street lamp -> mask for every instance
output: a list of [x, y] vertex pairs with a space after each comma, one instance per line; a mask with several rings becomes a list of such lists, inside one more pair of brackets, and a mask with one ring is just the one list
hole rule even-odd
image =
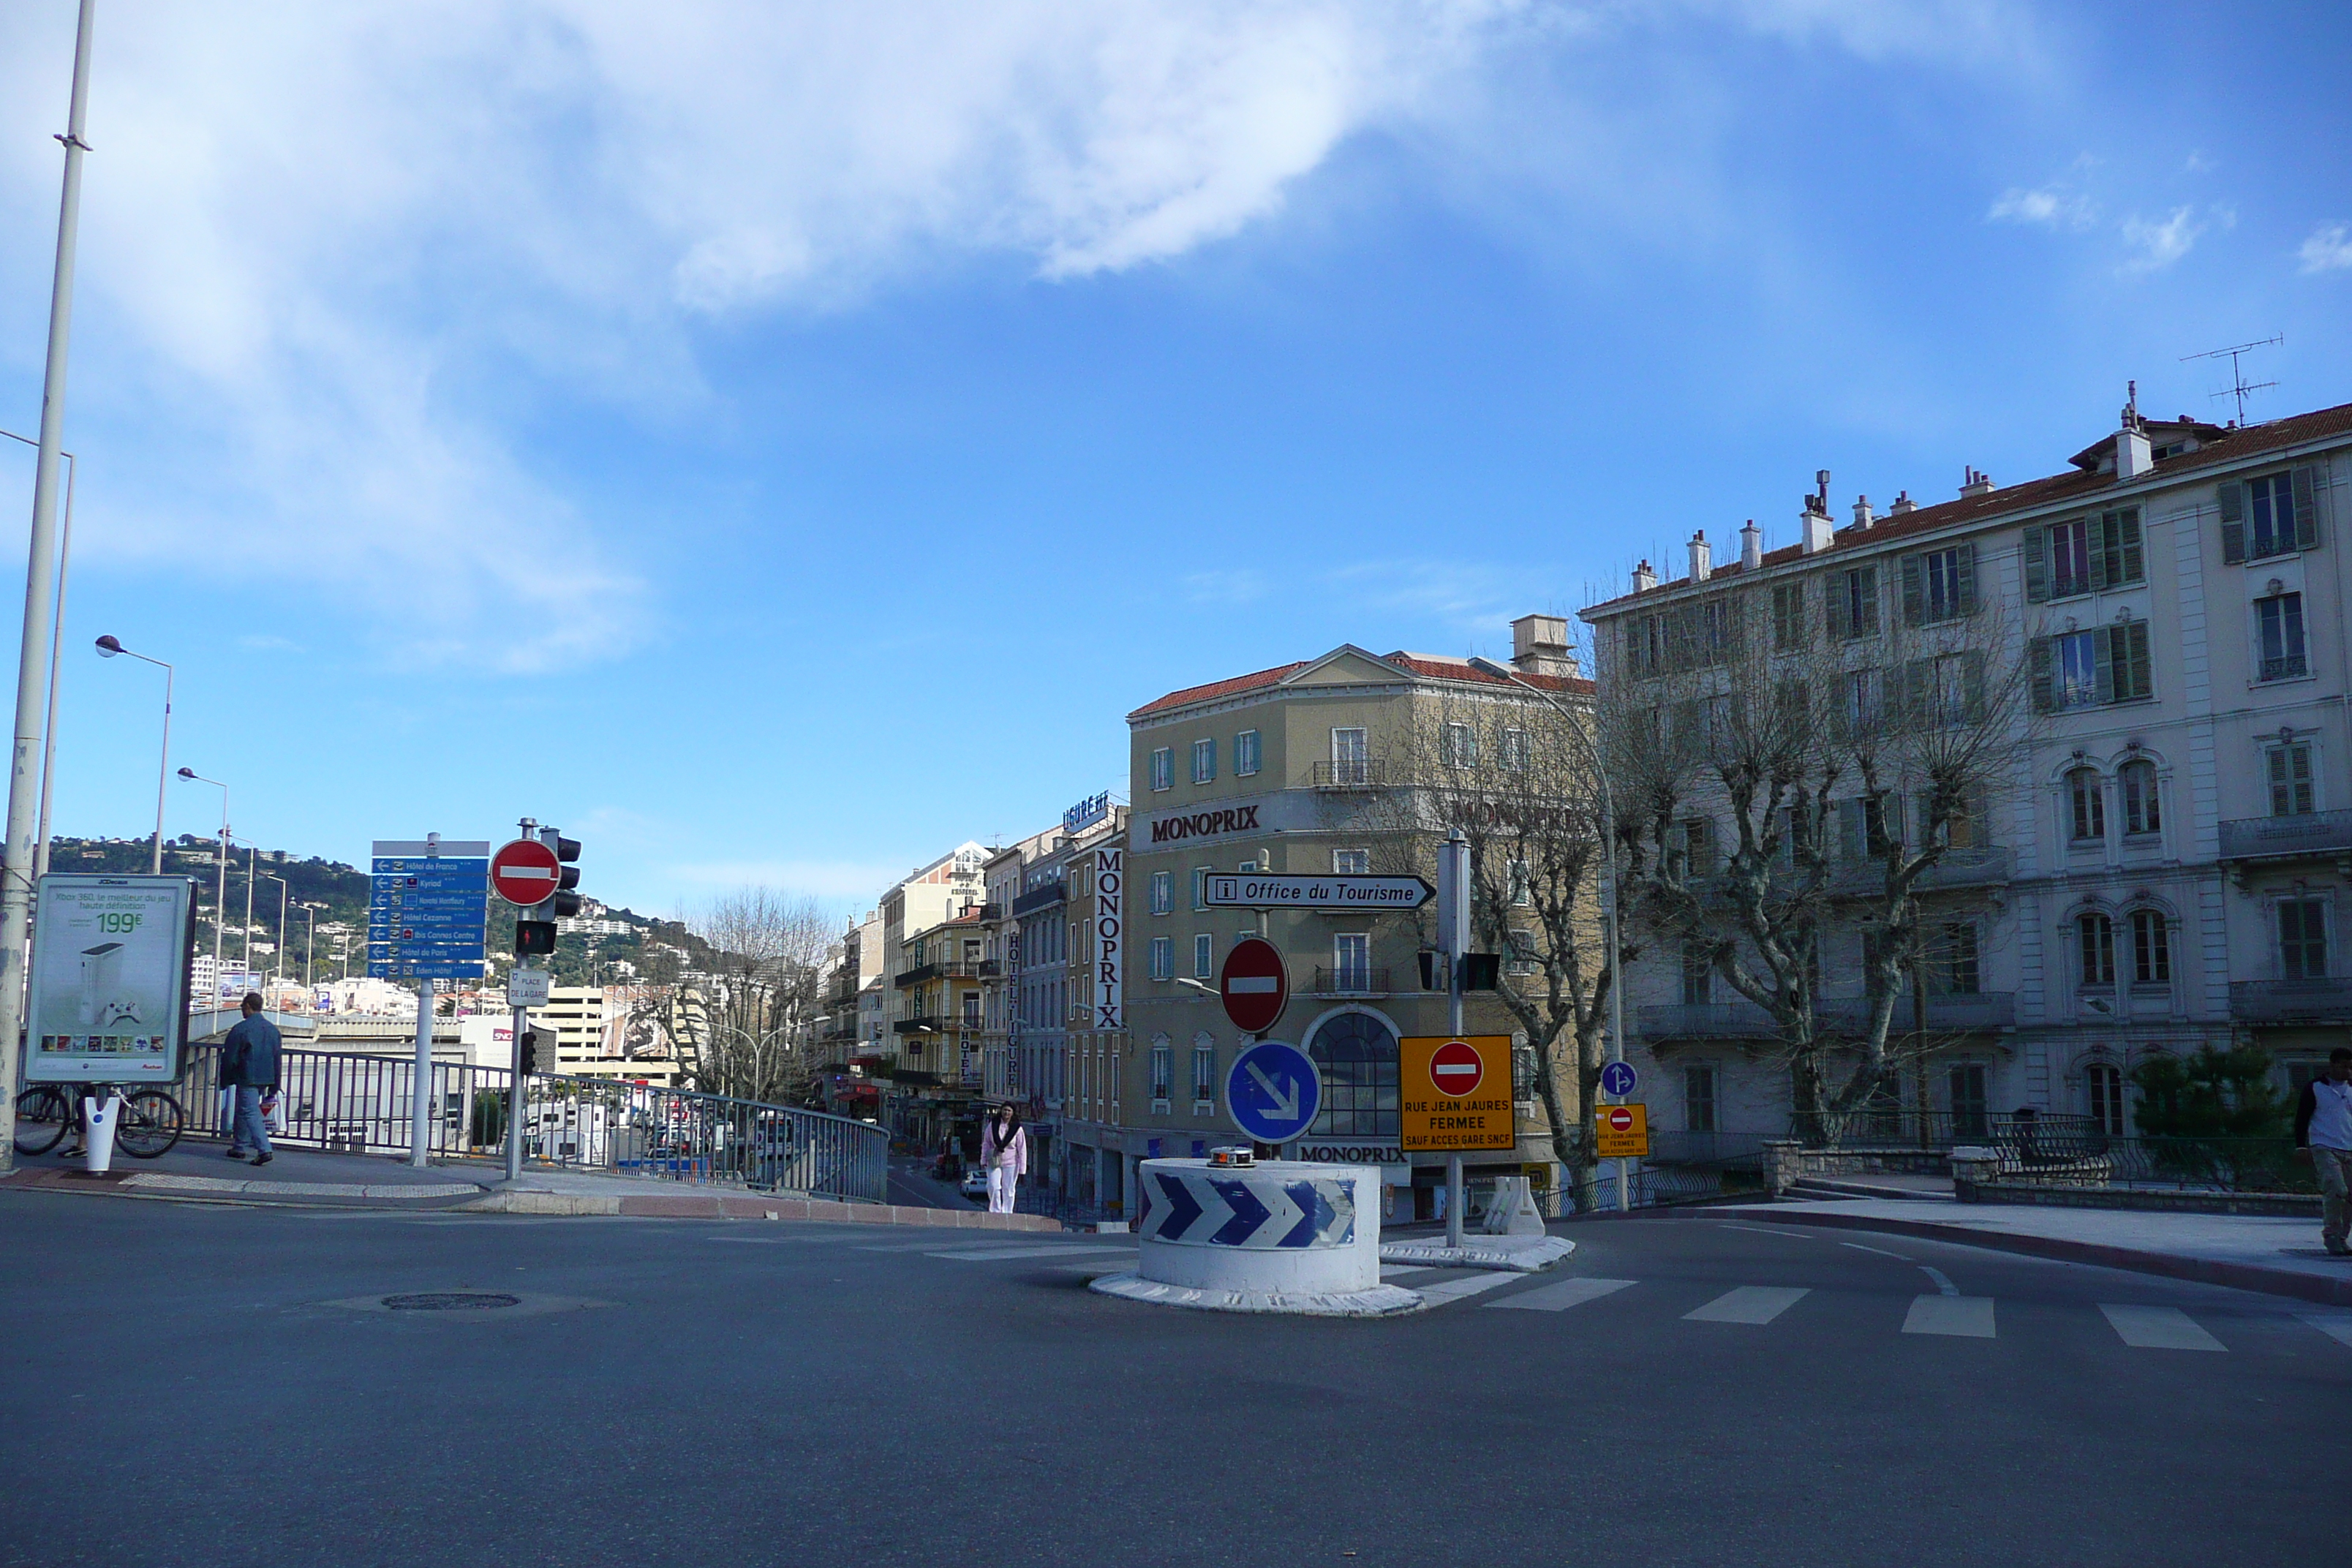
[[[1507, 680], [1537, 697], [1567, 720], [1591, 761], [1601, 792], [1601, 808], [1603, 920], [1610, 994], [1610, 1055], [1612, 1061], [1623, 1060], [1623, 984], [1618, 963], [1622, 953], [1619, 889], [1616, 876], [1613, 804], [1609, 773], [1583, 715], [1528, 680], [1512, 668], [1475, 656], [1467, 661], [1472, 668]], [[1630, 1182], [1625, 1161], [1618, 1162], [1618, 1193], [1620, 1212], [1630, 1212]]]
[[300, 905], [306, 911], [306, 937], [305, 984], [306, 989], [315, 989], [313, 968], [313, 954], [316, 930], [315, 916], [317, 910], [330, 906], [316, 901], [303, 901]]
[[273, 955], [273, 976], [282, 982], [284, 975], [285, 931], [289, 889], [285, 879], [272, 874], [263, 873], [261, 878], [278, 882], [281, 889], [281, 905], [276, 950]]
[[96, 648], [101, 658], [111, 658], [124, 655], [166, 669], [166, 689], [163, 711], [162, 756], [159, 764], [158, 802], [155, 839], [151, 868], [152, 874], [162, 874], [166, 796], [168, 789], [170, 737], [175, 670], [172, 664], [127, 648], [111, 634], [96, 638]]
[[224, 939], [226, 900], [226, 870], [230, 837], [228, 786], [225, 783], [200, 775], [188, 767], [184, 766], [177, 770], [178, 776], [184, 780], [212, 784], [223, 791], [215, 906], [215, 979], [212, 1004], [216, 1010], [224, 960]]

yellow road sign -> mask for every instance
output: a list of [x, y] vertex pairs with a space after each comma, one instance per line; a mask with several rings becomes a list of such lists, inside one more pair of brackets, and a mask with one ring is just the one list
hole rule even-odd
[[1646, 1158], [1650, 1154], [1645, 1106], [1640, 1102], [1622, 1105], [1598, 1107], [1596, 1114], [1596, 1157], [1603, 1159]]
[[1402, 1147], [1408, 1152], [1461, 1152], [1508, 1150], [1516, 1147], [1509, 1036], [1409, 1037], [1400, 1040]]

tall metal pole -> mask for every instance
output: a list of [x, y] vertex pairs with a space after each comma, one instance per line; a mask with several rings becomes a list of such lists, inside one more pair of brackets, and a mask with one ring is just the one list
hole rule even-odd
[[[413, 1090], [410, 1164], [418, 1170], [427, 1167], [429, 1104], [433, 1087], [432, 1045], [435, 1005], [435, 986], [432, 979], [421, 976], [417, 978], [418, 1006]], [[427, 858], [439, 858], [441, 834], [433, 831], [426, 836]]]
[[51, 805], [53, 790], [61, 643], [69, 568], [74, 496], [78, 464], [70, 454], [62, 454], [67, 463], [66, 496], [58, 552], [55, 611], [50, 643], [38, 816], [35, 879], [48, 874], [51, 856]]
[[252, 973], [251, 954], [251, 935], [254, 888], [257, 865], [257, 844], [248, 844], [248, 868], [243, 932], [241, 942], [241, 968], [248, 976]]
[[37, 785], [30, 774], [41, 738], [46, 668], [55, 604], [57, 484], [66, 387], [89, 62], [96, 0], [81, 0], [65, 148], [59, 220], [26, 574], [5, 847], [0, 848], [0, 1171], [14, 1166], [15, 1095], [24, 1024]]
[[159, 784], [156, 827], [150, 873], [162, 875], [164, 837], [164, 821], [169, 776], [170, 736], [173, 711], [175, 669], [171, 664], [165, 664], [167, 674], [166, 700], [164, 705], [162, 759], [159, 763]]
[[[1467, 838], [1458, 827], [1451, 831], [1441, 848], [1439, 866], [1439, 939], [1447, 971], [1448, 1034], [1458, 1037], [1464, 1029], [1462, 958], [1468, 947], [1470, 893]], [[1465, 1197], [1462, 1159], [1457, 1152], [1447, 1156], [1447, 1244], [1451, 1248], [1462, 1247]]]

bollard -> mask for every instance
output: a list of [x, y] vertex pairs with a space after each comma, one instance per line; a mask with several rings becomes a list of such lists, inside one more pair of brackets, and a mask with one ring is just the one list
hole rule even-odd
[[121, 1094], [111, 1094], [102, 1102], [85, 1096], [83, 1103], [86, 1123], [86, 1169], [91, 1173], [104, 1173], [110, 1170], [117, 1121], [123, 1102]]

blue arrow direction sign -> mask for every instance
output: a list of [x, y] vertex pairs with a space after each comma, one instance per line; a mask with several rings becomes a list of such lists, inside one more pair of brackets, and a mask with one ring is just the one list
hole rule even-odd
[[1214, 1175], [1205, 1169], [1149, 1173], [1160, 1192], [1142, 1218], [1142, 1235], [1154, 1240], [1182, 1245], [1261, 1250], [1295, 1250], [1347, 1247], [1355, 1240], [1355, 1207], [1352, 1183], [1329, 1179], [1280, 1180]]
[[1631, 1063], [1622, 1060], [1615, 1060], [1605, 1064], [1601, 1073], [1600, 1085], [1605, 1094], [1621, 1100], [1633, 1096], [1640, 1081], [1638, 1072]]
[[371, 909], [436, 910], [472, 912], [481, 911], [485, 906], [484, 889], [443, 890], [389, 887], [381, 884], [371, 893]]
[[1300, 1136], [1312, 1125], [1320, 1109], [1321, 1089], [1318, 1071], [1310, 1058], [1297, 1047], [1280, 1041], [1260, 1041], [1237, 1055], [1228, 1074], [1225, 1102], [1234, 1123], [1244, 1134], [1260, 1142], [1282, 1143]]
[[481, 979], [483, 972], [482, 962], [478, 959], [472, 961], [371, 961], [367, 969], [371, 977], [385, 979], [415, 978], [419, 979]]

